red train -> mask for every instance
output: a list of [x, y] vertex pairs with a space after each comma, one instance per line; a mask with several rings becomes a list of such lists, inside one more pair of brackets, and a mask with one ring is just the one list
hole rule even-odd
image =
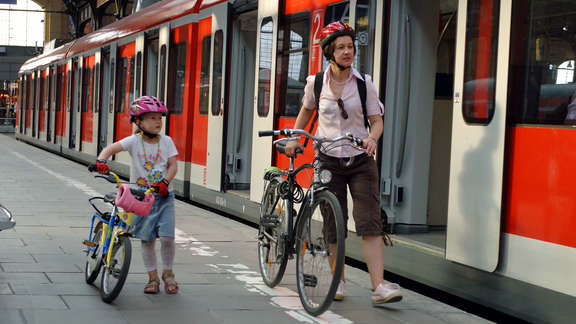
[[[528, 321], [567, 322], [576, 316], [573, 304], [576, 299], [576, 200], [573, 193], [575, 154], [568, 144], [576, 140], [574, 126], [564, 123], [570, 96], [576, 91], [574, 80], [576, 5], [575, 1], [513, 0], [403, 0], [277, 0], [211, 1], [165, 0], [23, 64], [20, 74], [17, 138], [84, 162], [93, 161], [103, 147], [132, 133], [126, 108], [133, 99], [143, 94], [159, 96], [170, 109], [164, 129], [174, 140], [180, 153], [176, 189], [178, 195], [256, 222], [263, 185], [263, 170], [271, 164], [286, 166], [287, 160], [273, 151], [270, 138], [256, 137], [257, 130], [291, 127], [300, 108], [306, 76], [325, 68], [317, 35], [323, 26], [338, 19], [347, 22], [357, 30], [356, 68], [372, 76], [386, 107], [384, 135], [379, 148], [382, 211], [398, 245], [386, 251], [387, 270]], [[120, 153], [111, 164], [117, 171], [128, 173], [129, 155]], [[349, 256], [362, 260], [358, 239], [352, 234], [347, 244]], [[554, 302], [555, 309], [544, 306]]]

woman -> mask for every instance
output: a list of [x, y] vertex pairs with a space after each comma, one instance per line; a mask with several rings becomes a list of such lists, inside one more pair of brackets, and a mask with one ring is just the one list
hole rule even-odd
[[[328, 188], [337, 196], [342, 207], [346, 225], [348, 220], [347, 203], [347, 186], [353, 198], [353, 215], [356, 225], [356, 233], [362, 237], [364, 257], [367, 263], [373, 289], [372, 304], [378, 304], [401, 301], [402, 294], [398, 285], [384, 282], [383, 277], [384, 273], [382, 227], [380, 216], [379, 185], [377, 166], [372, 156], [376, 151], [378, 140], [383, 131], [382, 106], [377, 96], [376, 90], [370, 78], [365, 78], [367, 92], [366, 101], [366, 112], [370, 125], [370, 132], [365, 128], [363, 108], [356, 81], [364, 77], [352, 67], [355, 53], [355, 31], [343, 22], [335, 22], [323, 27], [321, 43], [323, 54], [331, 63], [324, 73], [322, 90], [319, 98], [317, 135], [332, 138], [349, 133], [363, 139], [363, 151], [346, 145], [320, 154], [323, 167], [331, 171], [333, 176]], [[294, 128], [303, 129], [313, 115], [316, 103], [314, 96], [314, 76], [308, 76], [303, 99], [303, 105], [298, 115]], [[291, 141], [286, 148], [286, 155], [293, 156], [296, 149], [303, 145], [297, 141]], [[344, 300], [344, 272], [335, 295], [335, 300]], [[330, 244], [330, 249], [336, 253], [336, 244]]]

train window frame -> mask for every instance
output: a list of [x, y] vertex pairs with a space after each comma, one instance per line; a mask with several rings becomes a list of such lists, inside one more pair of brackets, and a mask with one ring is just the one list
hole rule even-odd
[[[354, 58], [354, 66], [357, 70], [372, 76], [374, 67], [374, 59], [376, 24], [376, 12], [377, 0], [359, 0], [356, 2], [355, 29], [356, 32], [355, 43], [356, 52]], [[360, 16], [360, 12], [363, 10], [360, 6], [367, 6], [366, 10], [367, 14], [366, 16]], [[368, 17], [365, 23], [360, 20], [364, 17]], [[365, 28], [360, 28], [361, 25], [365, 25]]]
[[169, 69], [168, 77], [169, 89], [173, 89], [168, 94], [167, 100], [168, 106], [168, 110], [170, 114], [182, 114], [184, 107], [185, 86], [186, 80], [187, 58], [188, 52], [187, 47], [187, 42], [183, 40], [183, 41], [176, 43], [172, 43], [170, 46], [172, 54], [169, 57], [168, 71]]
[[[350, 2], [348, 0], [342, 1], [334, 3], [328, 4], [324, 12], [323, 23], [323, 27], [327, 26], [330, 23], [338, 21], [341, 21], [347, 24], [351, 23], [350, 22]], [[328, 60], [325, 57], [322, 51], [322, 63], [321, 68], [323, 72], [329, 64]], [[342, 15], [339, 19], [335, 19], [335, 14], [336, 10], [344, 11]], [[354, 64], [356, 65], [357, 54], [355, 58]], [[340, 10], [339, 7], [344, 7]]]
[[[490, 28], [489, 41], [485, 41], [486, 29], [481, 30], [480, 24], [486, 20], [487, 13], [481, 11], [484, 9], [481, 4], [487, 4], [486, 0], [467, 0], [467, 14], [465, 40], [464, 78], [462, 88], [462, 117], [467, 124], [488, 126], [494, 117], [495, 107], [496, 73], [498, 54], [499, 23], [500, 17], [500, 0], [487, 0], [492, 2], [492, 18]], [[479, 57], [483, 60], [489, 60], [489, 62], [483, 61], [478, 62]], [[490, 44], [486, 52], [485, 44]], [[484, 42], [479, 42], [480, 38], [484, 38]], [[477, 73], [481, 73], [480, 78]]]
[[[274, 20], [269, 16], [262, 19], [260, 26], [258, 74], [257, 101], [257, 115], [264, 118], [268, 116], [270, 108], [272, 67], [273, 57], [273, 46]], [[270, 46], [264, 46], [263, 44], [264, 40]], [[269, 35], [269, 37], [263, 38], [263, 35]], [[266, 32], [263, 31], [266, 26]], [[270, 22], [271, 26], [267, 26]], [[267, 53], [263, 53], [266, 49]], [[273, 95], [271, 100], [274, 100]]]
[[[285, 16], [284, 23], [279, 26], [277, 50], [276, 61], [277, 59], [276, 71], [276, 75], [279, 76], [277, 84], [276, 111], [279, 117], [296, 118], [302, 106], [302, 99], [304, 95], [304, 91], [309, 73], [310, 64], [311, 28], [311, 15], [309, 10], [306, 10]], [[303, 32], [301, 41], [292, 38], [287, 39], [282, 36], [287, 32], [292, 37], [292, 29], [299, 24], [303, 24]], [[288, 80], [292, 70], [298, 74], [300, 86], [296, 82], [294, 86], [288, 87]], [[300, 42], [301, 47], [292, 47]], [[293, 70], [294, 66], [299, 68]]]
[[216, 116], [220, 114], [220, 108], [222, 96], [223, 65], [223, 55], [224, 37], [222, 29], [218, 29], [214, 34], [214, 47], [212, 75], [212, 104], [211, 111], [213, 116]]
[[162, 101], [164, 101], [165, 97], [166, 74], [167, 52], [167, 48], [166, 44], [162, 44], [161, 48], [160, 49], [160, 57], [159, 62], [160, 60], [159, 73], [159, 82], [158, 86], [159, 86], [158, 94], [158, 98]]
[[208, 34], [202, 38], [201, 59], [200, 73], [199, 82], [199, 102], [198, 109], [200, 115], [208, 115], [209, 106], [210, 84], [210, 66], [211, 44], [212, 34]]
[[[572, 1], [556, 2], [553, 7], [546, 6], [546, 2], [539, 0], [530, 0], [521, 2], [514, 2], [512, 6], [512, 14], [510, 48], [508, 75], [508, 91], [507, 102], [508, 124], [513, 125], [549, 125], [549, 127], [559, 127], [556, 125], [574, 125], [573, 113], [568, 114], [568, 109], [571, 101], [576, 92], [576, 76], [572, 75], [572, 82], [568, 83], [560, 82], [557, 77], [561, 65], [568, 60], [574, 61], [574, 57], [569, 54], [571, 50], [565, 50], [571, 46], [569, 40], [574, 40], [576, 26], [569, 17], [575, 17], [576, 5]], [[566, 51], [563, 56], [561, 50]]]

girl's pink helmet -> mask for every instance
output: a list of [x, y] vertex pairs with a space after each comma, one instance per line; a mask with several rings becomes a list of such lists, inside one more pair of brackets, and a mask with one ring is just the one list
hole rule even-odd
[[142, 200], [137, 199], [132, 193], [131, 188], [126, 184], [122, 184], [118, 189], [117, 195], [115, 201], [116, 206], [123, 208], [127, 212], [131, 212], [135, 214], [143, 217], [147, 216], [150, 212], [153, 206], [155, 198], [153, 194], [145, 194]]
[[130, 108], [131, 122], [132, 122], [138, 117], [146, 113], [157, 112], [161, 113], [165, 116], [168, 111], [166, 107], [162, 101], [153, 96], [142, 96], [134, 100]]

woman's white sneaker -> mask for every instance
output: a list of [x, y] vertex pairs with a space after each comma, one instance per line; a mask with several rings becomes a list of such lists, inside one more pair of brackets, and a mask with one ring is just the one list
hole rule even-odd
[[375, 305], [387, 303], [397, 302], [402, 300], [403, 296], [399, 285], [392, 283], [385, 284], [381, 283], [374, 291], [372, 294], [372, 303]]
[[345, 295], [345, 281], [341, 280], [338, 285], [335, 295], [333, 299], [336, 301], [341, 301], [344, 299]]

